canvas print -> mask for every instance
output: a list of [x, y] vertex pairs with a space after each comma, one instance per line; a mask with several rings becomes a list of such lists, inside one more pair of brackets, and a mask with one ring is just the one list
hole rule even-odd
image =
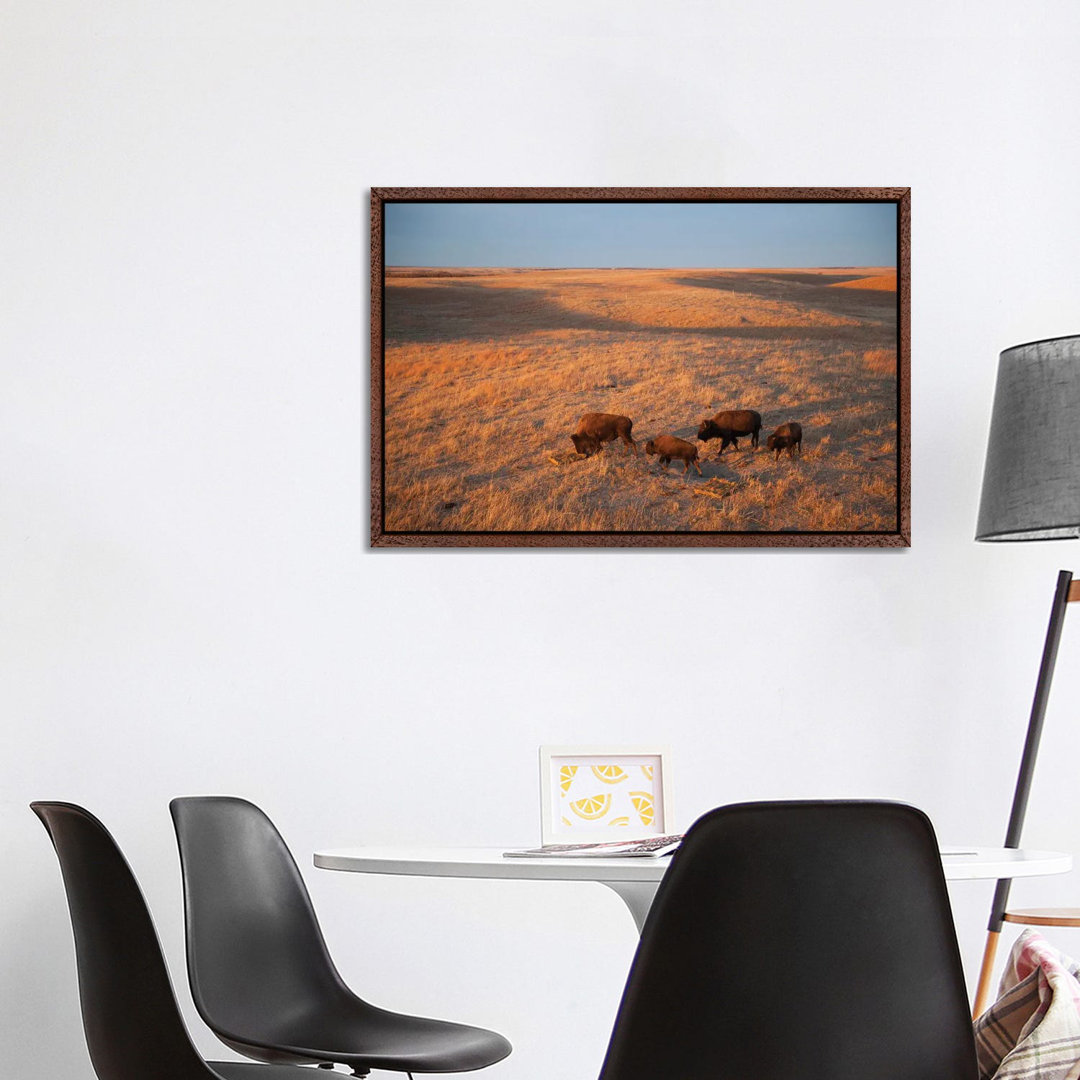
[[908, 286], [908, 189], [577, 191], [406, 190], [372, 192], [372, 542], [376, 545], [904, 545], [909, 543]]

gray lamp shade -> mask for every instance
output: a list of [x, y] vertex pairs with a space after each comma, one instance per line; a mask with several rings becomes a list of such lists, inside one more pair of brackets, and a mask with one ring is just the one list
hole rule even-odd
[[1080, 335], [1022, 344], [1001, 352], [990, 428], [976, 536], [979, 541], [1005, 541], [1080, 538]]

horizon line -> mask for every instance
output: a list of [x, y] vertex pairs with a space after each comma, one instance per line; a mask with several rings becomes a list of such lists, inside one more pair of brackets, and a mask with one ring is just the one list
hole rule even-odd
[[438, 269], [442, 270], [463, 269], [553, 270], [579, 269], [598, 270], [690, 270], [762, 270], [766, 269], [787, 270], [808, 270], [897, 269], [896, 263], [836, 264], [809, 264], [787, 265], [764, 264], [756, 266], [742, 264], [735, 266], [720, 266], [713, 264], [687, 264], [658, 266], [636, 265], [614, 266], [610, 265], [536, 264], [532, 265], [514, 264], [474, 264], [470, 263], [430, 264], [395, 263], [384, 265], [384, 269]]

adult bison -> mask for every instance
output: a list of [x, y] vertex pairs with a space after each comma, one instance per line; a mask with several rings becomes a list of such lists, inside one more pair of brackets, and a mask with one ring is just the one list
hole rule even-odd
[[761, 414], [753, 410], [729, 410], [719, 412], [710, 419], [703, 420], [699, 426], [697, 437], [700, 442], [716, 438], [721, 438], [720, 456], [728, 445], [738, 448], [738, 437], [750, 435], [753, 448], [759, 445], [759, 433], [762, 423]]
[[664, 434], [648, 441], [645, 446], [645, 451], [647, 455], [659, 454], [659, 463], [665, 470], [672, 459], [682, 460], [685, 464], [684, 477], [688, 472], [692, 463], [699, 475], [703, 475], [702, 471], [698, 462], [698, 449], [692, 443], [668, 434]]
[[603, 444], [619, 438], [637, 454], [637, 445], [631, 434], [632, 420], [628, 417], [616, 414], [598, 413], [587, 413], [580, 418], [577, 430], [571, 437], [578, 453], [588, 456], [602, 448]]
[[790, 458], [796, 455], [796, 451], [801, 458], [802, 429], [800, 424], [796, 422], [789, 422], [780, 425], [767, 439], [767, 449], [775, 451], [775, 455], [778, 460], [782, 451], [786, 449]]

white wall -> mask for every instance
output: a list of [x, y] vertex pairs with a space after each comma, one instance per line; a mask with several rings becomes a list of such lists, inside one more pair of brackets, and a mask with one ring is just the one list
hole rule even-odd
[[[223, 1053], [192, 1016], [183, 979], [178, 870], [166, 801], [176, 793], [235, 792], [255, 799], [273, 815], [306, 868], [314, 848], [359, 842], [522, 843], [536, 839], [536, 747], [543, 742], [670, 742], [682, 824], [716, 803], [755, 797], [883, 795], [926, 807], [945, 842], [1001, 842], [1056, 570], [1080, 567], [1074, 545], [975, 546], [972, 539], [997, 351], [1017, 341], [1079, 331], [1076, 280], [1080, 8], [1074, 4], [790, 2], [397, 3], [12, 0], [0, 14], [2, 392], [0, 398], [0, 587], [3, 871], [0, 953], [5, 1061], [47, 1060], [59, 1076], [91, 1077], [79, 1027], [69, 929], [54, 856], [26, 804], [35, 797], [84, 802], [112, 826], [147, 890], [200, 1047]], [[913, 546], [909, 551], [377, 552], [366, 551], [367, 195], [370, 185], [910, 185], [913, 190]], [[356, 878], [308, 869], [307, 876], [339, 966], [362, 993], [383, 1004], [488, 1024], [510, 1035], [517, 1051], [487, 1075], [504, 1080], [596, 1076], [635, 937], [621, 902], [599, 887]], [[1074, 812], [1080, 625], [1068, 626], [1025, 838], [1032, 845], [1080, 852], [1080, 816]], [[973, 882], [952, 889], [965, 957], [975, 969], [991, 886]], [[1029, 903], [1080, 901], [1077, 874], [1015, 887]], [[599, 635], [576, 633], [575, 611], [601, 601], [614, 613]], [[693, 629], [691, 650], [659, 645], [671, 626]]]

